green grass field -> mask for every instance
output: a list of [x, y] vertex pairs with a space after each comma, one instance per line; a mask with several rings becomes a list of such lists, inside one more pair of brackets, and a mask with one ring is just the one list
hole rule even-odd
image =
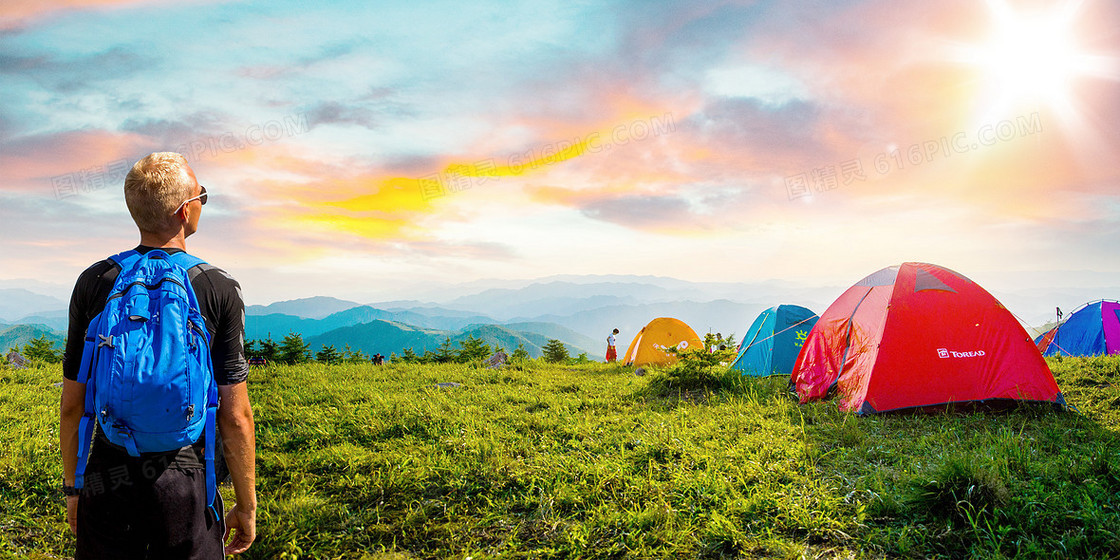
[[[997, 414], [888, 415], [862, 418], [838, 412], [834, 401], [800, 406], [786, 394], [783, 379], [734, 380], [717, 391], [664, 396], [650, 386], [659, 372], [637, 377], [630, 368], [603, 365], [553, 366], [531, 361], [522, 367], [491, 370], [466, 366], [310, 366], [254, 369], [250, 379], [258, 433], [259, 538], [245, 558], [927, 558], [1117, 558], [1120, 551], [1120, 357], [1050, 361], [1059, 385], [1080, 413], [1027, 409]], [[73, 540], [65, 526], [57, 432], [60, 367], [0, 372], [0, 557], [65, 558], [73, 555]], [[434, 388], [438, 382], [460, 383], [460, 387]]]

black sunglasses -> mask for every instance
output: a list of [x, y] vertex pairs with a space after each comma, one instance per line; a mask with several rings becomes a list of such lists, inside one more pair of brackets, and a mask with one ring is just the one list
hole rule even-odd
[[174, 213], [178, 213], [185, 205], [196, 199], [199, 200], [201, 205], [205, 205], [207, 202], [208, 196], [206, 188], [200, 184], [200, 194], [196, 196], [187, 199], [176, 209]]

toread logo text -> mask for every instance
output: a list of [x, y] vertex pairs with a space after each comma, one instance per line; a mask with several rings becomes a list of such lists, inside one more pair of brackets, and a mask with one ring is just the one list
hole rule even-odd
[[943, 359], [952, 358], [967, 358], [982, 357], [986, 355], [985, 351], [981, 350], [962, 352], [953, 351], [943, 348], [939, 348], [937, 351], [938, 357]]

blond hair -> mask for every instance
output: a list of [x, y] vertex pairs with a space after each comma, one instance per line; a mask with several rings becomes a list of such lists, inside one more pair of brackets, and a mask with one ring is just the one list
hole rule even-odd
[[127, 174], [124, 185], [125, 200], [130, 213], [138, 228], [144, 232], [159, 233], [177, 227], [178, 223], [173, 217], [176, 210], [186, 199], [190, 198], [194, 183], [187, 172], [189, 168], [186, 158], [179, 153], [169, 152], [156, 152], [148, 155], [137, 162]]

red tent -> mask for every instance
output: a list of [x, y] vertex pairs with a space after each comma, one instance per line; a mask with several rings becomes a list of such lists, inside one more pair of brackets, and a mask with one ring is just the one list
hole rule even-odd
[[852, 286], [829, 307], [811, 331], [796, 362], [791, 377], [802, 403], [823, 397], [835, 386], [840, 396], [840, 408], [861, 414], [958, 403], [1017, 401], [1038, 401], [1065, 404], [1048, 366], [1028, 334], [1008, 310], [979, 285], [949, 269], [925, 263], [906, 263], [880, 270]]

